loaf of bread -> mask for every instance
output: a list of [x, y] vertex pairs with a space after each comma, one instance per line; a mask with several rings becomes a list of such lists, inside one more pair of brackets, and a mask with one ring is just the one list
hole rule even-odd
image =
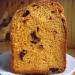
[[51, 3], [44, 1], [46, 2], [39, 2], [33, 3], [29, 5], [26, 7], [19, 9], [15, 14], [11, 22], [11, 26], [10, 31], [11, 38], [12, 54], [12, 68], [15, 73], [24, 73], [29, 74], [38, 73], [42, 74], [43, 73], [45, 74], [49, 72], [54, 73], [60, 73], [64, 71], [66, 66], [66, 48], [67, 50], [66, 41], [66, 33], [67, 35], [66, 28], [66, 22], [65, 20], [63, 7], [58, 3], [56, 2], [49, 2]]

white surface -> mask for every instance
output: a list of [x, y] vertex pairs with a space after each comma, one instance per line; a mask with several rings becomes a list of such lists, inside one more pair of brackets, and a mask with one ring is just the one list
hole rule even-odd
[[[19, 74], [15, 74], [11, 73], [9, 67], [10, 63], [11, 53], [9, 52], [5, 52], [4, 54], [0, 55], [0, 67], [1, 65], [0, 70], [0, 74], [3, 75], [17, 75]], [[75, 73], [75, 59], [71, 56], [67, 54], [66, 55], [67, 60], [66, 58], [67, 62], [66, 68], [64, 72], [59, 74], [52, 74], [55, 75], [71, 75], [74, 71]]]

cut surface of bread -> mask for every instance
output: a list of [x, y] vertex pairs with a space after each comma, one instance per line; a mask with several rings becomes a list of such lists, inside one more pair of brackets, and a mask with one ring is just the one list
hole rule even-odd
[[55, 2], [47, 3], [49, 2], [42, 2], [44, 3], [39, 2], [37, 3], [33, 3], [17, 11], [12, 20], [11, 25], [11, 30], [10, 30], [12, 50], [12, 67], [14, 71], [14, 72], [19, 73], [46, 73], [50, 72], [55, 73], [60, 73], [64, 71], [66, 66], [66, 25], [65, 27], [66, 23], [64, 16], [64, 12], [62, 7], [59, 3]]

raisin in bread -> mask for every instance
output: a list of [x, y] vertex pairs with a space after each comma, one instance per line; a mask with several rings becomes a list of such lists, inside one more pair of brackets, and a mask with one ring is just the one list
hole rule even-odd
[[10, 30], [12, 50], [12, 67], [14, 72], [19, 73], [30, 73], [28, 74], [35, 73], [46, 73], [50, 72], [55, 73], [60, 73], [64, 71], [66, 66], [66, 48], [67, 50], [66, 43], [66, 22], [64, 16], [64, 12], [62, 7], [59, 3], [55, 2], [37, 2], [39, 3], [35, 2], [37, 3], [33, 3], [17, 11], [12, 20], [11, 25], [11, 30]]

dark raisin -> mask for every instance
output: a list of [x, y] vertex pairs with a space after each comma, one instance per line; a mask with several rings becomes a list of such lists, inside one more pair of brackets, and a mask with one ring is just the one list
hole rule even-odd
[[39, 45], [39, 48], [43, 48], [43, 45]]
[[31, 34], [33, 40], [39, 40], [39, 38], [37, 36], [35, 31], [34, 30]]
[[58, 12], [61, 13], [63, 11], [60, 9], [58, 9]]
[[59, 14], [60, 13], [63, 11], [59, 10]]
[[33, 39], [32, 43], [34, 41], [36, 43], [40, 41], [40, 40], [39, 36], [38, 38], [35, 31], [34, 31], [31, 33], [32, 41]]
[[39, 27], [37, 27], [37, 33], [39, 31]]
[[49, 70], [53, 73], [58, 73], [59, 71], [59, 69], [57, 68], [49, 68]]
[[52, 20], [52, 17], [50, 15], [49, 20]]
[[29, 10], [26, 10], [23, 15], [23, 17], [25, 17], [30, 14]]
[[30, 42], [36, 44], [38, 42], [36, 41], [32, 41]]
[[55, 11], [51, 11], [51, 13], [55, 13]]
[[30, 19], [25, 19], [24, 21], [23, 19], [23, 23], [24, 23], [28, 22], [26, 21]]
[[23, 20], [23, 23], [26, 23], [26, 20]]
[[19, 55], [21, 60], [23, 60], [23, 57], [27, 54], [27, 50], [22, 50]]
[[53, 3], [50, 4], [53, 5]]
[[53, 31], [55, 35], [56, 34], [59, 33], [55, 30]]
[[7, 33], [5, 39], [6, 41], [10, 41], [10, 33]]

